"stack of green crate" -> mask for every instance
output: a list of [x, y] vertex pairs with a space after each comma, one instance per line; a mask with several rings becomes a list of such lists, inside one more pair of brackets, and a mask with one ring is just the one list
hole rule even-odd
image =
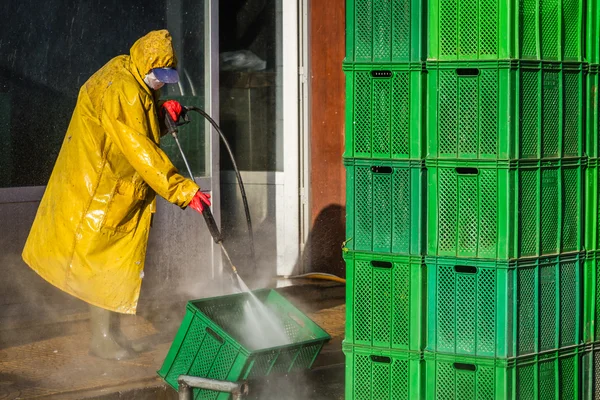
[[584, 0], [495, 0], [433, 0], [428, 3], [427, 162], [428, 187], [427, 210], [427, 341], [424, 355], [427, 399], [582, 399], [580, 380], [585, 349], [582, 345], [584, 284], [582, 273], [585, 258], [583, 233], [584, 199], [584, 173], [587, 163], [584, 145], [587, 67], [584, 43]]
[[424, 28], [423, 0], [375, 1], [347, 0], [347, 52], [343, 67], [346, 77], [346, 141], [344, 159], [347, 176], [347, 239], [345, 257], [347, 268], [347, 316], [344, 349], [346, 356], [346, 399], [418, 399], [424, 396], [424, 369], [423, 352], [426, 335], [426, 273], [424, 261], [426, 225], [425, 116], [426, 75], [424, 68]]
[[600, 5], [597, 0], [589, 0], [588, 6], [586, 53], [590, 64], [587, 82], [586, 105], [586, 130], [587, 136], [585, 142], [588, 163], [585, 178], [586, 199], [585, 212], [585, 241], [586, 257], [584, 271], [584, 341], [586, 348], [583, 365], [583, 399], [594, 399], [598, 397], [600, 392], [600, 271], [598, 263], [600, 256], [600, 204], [599, 200], [600, 186], [600, 177], [598, 170], [600, 151], [600, 130], [599, 96], [600, 32]]
[[600, 365], [600, 344], [595, 345], [595, 316], [600, 307], [595, 248], [598, 222], [598, 124], [598, 70], [600, 21], [596, 5], [582, 0], [430, 0], [347, 0], [346, 110], [347, 242], [345, 256], [347, 265], [346, 398], [491, 399], [568, 399], [589, 398], [600, 382], [595, 376], [596, 364]]

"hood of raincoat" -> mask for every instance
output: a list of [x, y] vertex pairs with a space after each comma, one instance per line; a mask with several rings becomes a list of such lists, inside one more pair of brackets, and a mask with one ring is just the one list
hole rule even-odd
[[131, 61], [133, 65], [132, 72], [136, 75], [136, 79], [141, 80], [154, 68], [176, 68], [177, 61], [172, 44], [172, 38], [170, 34], [167, 30], [160, 30], [150, 32], [146, 35], [136, 41], [130, 49], [130, 53]]
[[169, 33], [163, 30], [149, 33], [133, 45], [130, 56], [123, 55], [114, 58], [98, 71], [82, 86], [66, 135], [23, 251], [23, 260], [35, 271], [49, 282], [66, 292], [96, 306], [123, 313], [135, 313], [142, 280], [151, 216], [154, 210], [155, 194], [185, 209], [199, 188], [196, 183], [180, 175], [159, 145], [161, 126], [157, 111], [157, 94], [152, 92], [143, 81], [145, 74], [154, 67], [174, 67], [176, 63]]

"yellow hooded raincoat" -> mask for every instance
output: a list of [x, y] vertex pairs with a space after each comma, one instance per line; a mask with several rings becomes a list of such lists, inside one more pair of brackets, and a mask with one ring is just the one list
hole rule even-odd
[[66, 292], [91, 304], [120, 313], [135, 313], [140, 289], [151, 217], [155, 207], [155, 193], [181, 207], [187, 206], [199, 188], [195, 183], [182, 177], [159, 147], [160, 129], [155, 96], [142, 79], [154, 67], [175, 67], [176, 62], [169, 33], [165, 30], [151, 32], [137, 41], [132, 47], [129, 56], [119, 56], [113, 59], [91, 77], [81, 88], [72, 118], [58, 157], [23, 252], [23, 260], [46, 280]]

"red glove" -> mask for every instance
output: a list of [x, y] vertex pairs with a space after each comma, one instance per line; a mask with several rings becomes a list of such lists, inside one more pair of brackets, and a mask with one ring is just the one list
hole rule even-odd
[[195, 195], [189, 205], [191, 208], [200, 213], [202, 213], [203, 212], [205, 207], [207, 207], [211, 205], [210, 198], [210, 194], [207, 194], [203, 193], [199, 190]]
[[170, 116], [173, 121], [176, 122], [178, 121], [182, 112], [182, 107], [180, 103], [174, 100], [169, 100], [162, 104], [162, 109], [166, 110]]

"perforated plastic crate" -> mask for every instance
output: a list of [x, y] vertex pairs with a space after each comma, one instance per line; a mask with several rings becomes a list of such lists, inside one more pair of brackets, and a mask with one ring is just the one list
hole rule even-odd
[[399, 350], [410, 350], [423, 351], [425, 334], [426, 279], [424, 259], [420, 257], [380, 255], [349, 252], [344, 255], [347, 267], [346, 326], [346, 342], [358, 345]]
[[600, 185], [599, 162], [599, 158], [589, 158], [585, 174], [585, 246], [586, 250], [591, 251], [600, 250], [600, 204], [599, 200], [600, 192]]
[[487, 159], [496, 159], [500, 160], [580, 157], [584, 155], [584, 102], [587, 68], [584, 64], [571, 64], [507, 61], [497, 62], [457, 63], [428, 62], [428, 97], [427, 156], [432, 158]]
[[582, 215], [583, 209], [583, 167], [585, 159], [552, 161], [482, 162], [427, 161], [428, 185], [428, 255], [482, 258], [503, 260], [520, 257], [531, 257], [578, 251], [583, 251]]
[[[162, 367], [157, 373], [170, 385], [177, 390], [177, 379], [181, 374], [230, 381], [235, 381], [295, 371], [310, 368], [323, 345], [330, 339], [329, 335], [275, 291], [266, 289], [252, 292], [271, 311], [277, 320], [284, 328], [289, 343], [284, 345], [274, 345], [275, 342], [268, 340], [257, 341], [264, 332], [252, 331], [258, 326], [270, 323], [259, 315], [248, 311], [249, 293], [244, 293], [188, 302], [186, 314]], [[194, 398], [224, 400], [229, 398], [229, 394], [201, 389], [194, 389]]]
[[600, 94], [599, 89], [599, 65], [591, 65], [587, 74], [586, 107], [586, 151], [586, 155], [596, 158], [600, 156], [600, 140], [598, 136], [600, 133], [599, 129], [600, 125], [599, 98]]
[[582, 364], [582, 391], [583, 391], [581, 399], [586, 400], [597, 400], [600, 396], [600, 343], [596, 342], [585, 346]]
[[424, 42], [425, 10], [421, 0], [346, 0], [346, 61], [364, 63], [403, 63], [419, 61], [424, 57]]
[[346, 168], [346, 214], [347, 246], [350, 250], [411, 255], [419, 255], [423, 252], [425, 219], [423, 205], [425, 192], [424, 181], [425, 172], [422, 161], [395, 162], [376, 160], [345, 159], [344, 163]]
[[453, 399], [474, 400], [581, 400], [580, 378], [581, 368], [582, 350], [576, 347], [528, 357], [506, 360], [453, 356], [425, 352], [427, 400]]
[[598, 0], [587, 0], [587, 7], [586, 30], [586, 61], [595, 64], [600, 64], [600, 4]]
[[424, 153], [424, 122], [422, 117], [424, 97], [425, 77], [422, 64], [386, 65], [377, 66], [369, 65], [351, 65], [345, 64], [344, 69], [346, 76], [346, 138], [345, 157], [392, 159], [421, 159]]
[[557, 257], [531, 258], [507, 262], [493, 262], [465, 259], [426, 258], [428, 277], [428, 329], [427, 350], [460, 355], [492, 357], [514, 357], [581, 344], [583, 315], [582, 303], [583, 282], [581, 271], [584, 256], [580, 253]]
[[585, 50], [583, 42], [585, 30], [584, 24], [585, 4], [584, 0], [556, 0], [550, 1], [528, 0], [434, 0], [429, 3], [429, 51], [428, 58], [444, 61], [488, 59], [522, 59], [568, 61], [584, 61]]
[[586, 259], [584, 265], [584, 290], [583, 294], [584, 308], [584, 343], [600, 342], [600, 267], [598, 263], [600, 259], [600, 252], [596, 251], [591, 251], [586, 253]]
[[424, 381], [425, 375], [422, 353], [393, 351], [344, 344], [343, 348], [346, 358], [345, 400], [423, 399], [425, 395]]

